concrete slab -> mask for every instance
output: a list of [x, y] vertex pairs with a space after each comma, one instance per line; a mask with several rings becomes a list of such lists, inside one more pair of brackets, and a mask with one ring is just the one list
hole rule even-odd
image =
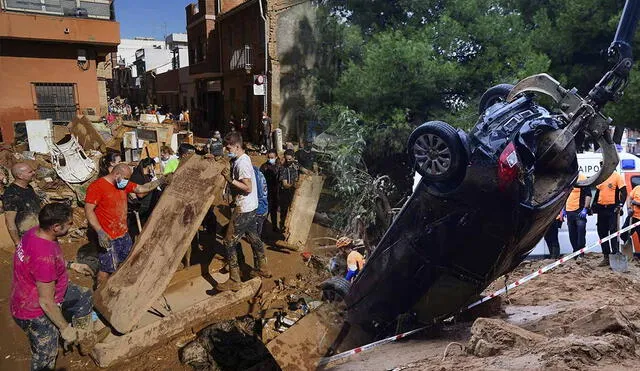
[[[91, 355], [100, 367], [107, 367], [135, 356], [156, 345], [169, 340], [174, 336], [191, 329], [195, 332], [215, 319], [215, 315], [234, 305], [251, 298], [256, 295], [261, 285], [261, 280], [256, 278], [244, 283], [242, 289], [237, 292], [223, 292], [210, 297], [205, 291], [212, 287], [204, 278], [200, 277], [186, 282], [165, 295], [167, 302], [172, 309], [169, 314], [163, 318], [146, 313], [136, 329], [122, 336], [110, 335], [101, 343], [97, 344]], [[216, 279], [224, 280], [214, 275]]]

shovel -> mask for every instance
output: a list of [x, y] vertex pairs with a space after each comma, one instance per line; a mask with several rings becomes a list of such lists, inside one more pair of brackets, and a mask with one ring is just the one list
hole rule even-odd
[[[632, 233], [629, 233], [629, 239], [628, 237], [627, 242], [622, 245], [621, 246], [618, 235], [615, 240], [618, 242], [618, 246], [620, 246], [619, 251], [614, 254], [610, 254], [610, 266], [613, 271], [618, 272], [624, 273], [629, 271], [628, 264], [628, 256], [624, 253], [630, 249], [632, 254]], [[615, 213], [617, 220], [617, 230], [620, 231], [620, 217], [617, 209]], [[619, 252], [623, 250], [623, 253]]]

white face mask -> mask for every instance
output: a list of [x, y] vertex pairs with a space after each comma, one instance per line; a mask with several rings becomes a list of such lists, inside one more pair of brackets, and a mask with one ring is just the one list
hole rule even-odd
[[274, 164], [276, 163], [276, 159], [268, 159], [268, 162], [273, 165]]

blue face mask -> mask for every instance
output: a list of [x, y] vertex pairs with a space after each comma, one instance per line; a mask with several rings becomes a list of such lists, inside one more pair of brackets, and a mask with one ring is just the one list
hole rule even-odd
[[274, 164], [276, 163], [276, 159], [268, 159], [268, 162], [273, 165]]
[[238, 156], [234, 153], [230, 152], [226, 154], [228, 155], [227, 156], [231, 159], [234, 159]]
[[119, 179], [121, 180], [117, 181], [116, 186], [118, 189], [125, 189], [128, 184], [129, 180], [127, 179]]

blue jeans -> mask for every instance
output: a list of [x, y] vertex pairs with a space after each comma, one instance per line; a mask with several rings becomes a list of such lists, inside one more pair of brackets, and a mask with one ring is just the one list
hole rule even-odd
[[108, 273], [114, 273], [122, 262], [128, 257], [132, 247], [132, 241], [130, 236], [128, 233], [119, 238], [111, 240], [111, 245], [108, 250], [100, 249], [98, 253], [98, 257], [100, 264], [100, 271]]
[[[32, 354], [31, 363], [31, 370], [54, 370], [58, 350], [59, 336], [59, 330], [45, 314], [35, 319], [25, 320], [14, 318], [15, 321], [25, 332], [29, 340]], [[74, 318], [79, 318], [84, 317], [90, 314], [92, 310], [92, 295], [89, 289], [69, 283], [63, 301], [60, 305], [64, 316], [69, 322]]]

